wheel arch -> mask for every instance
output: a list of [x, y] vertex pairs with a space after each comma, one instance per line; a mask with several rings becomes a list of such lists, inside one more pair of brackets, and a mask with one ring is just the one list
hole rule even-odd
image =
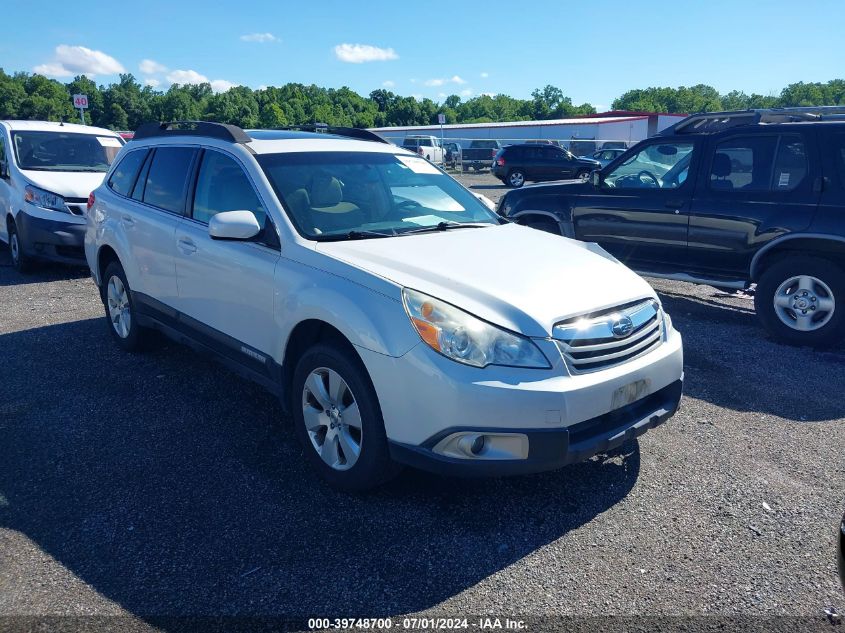
[[519, 224], [524, 224], [526, 220], [534, 217], [552, 221], [559, 227], [560, 235], [567, 237], [574, 238], [574, 228], [571, 221], [561, 217], [561, 214], [551, 211], [532, 209], [525, 209], [512, 214], [508, 217]]
[[122, 263], [117, 253], [110, 245], [106, 244], [101, 246], [98, 250], [96, 264], [96, 272], [99, 283], [102, 286], [104, 274], [106, 269], [110, 263], [115, 262]]
[[758, 251], [752, 259], [749, 272], [749, 278], [753, 281], [758, 281], [761, 274], [771, 263], [791, 253], [796, 253], [824, 257], [832, 260], [845, 266], [845, 237], [834, 236], [823, 234], [805, 233], [807, 234], [791, 234], [775, 240]]

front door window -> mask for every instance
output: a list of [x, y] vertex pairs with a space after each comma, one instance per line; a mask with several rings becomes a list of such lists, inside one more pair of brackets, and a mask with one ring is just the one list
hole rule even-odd
[[645, 188], [662, 189], [673, 189], [681, 186], [687, 178], [694, 147], [693, 142], [658, 142], [646, 146], [604, 177], [603, 183], [605, 187], [616, 189], [641, 189]]

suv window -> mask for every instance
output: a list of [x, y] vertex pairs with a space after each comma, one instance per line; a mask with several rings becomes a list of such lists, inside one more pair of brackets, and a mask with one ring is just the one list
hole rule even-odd
[[836, 167], [844, 187], [845, 185], [845, 134], [840, 134], [833, 137], [833, 144], [835, 156]]
[[627, 189], [638, 188], [661, 188], [670, 189], [680, 187], [686, 180], [693, 154], [694, 142], [683, 142], [665, 141], [648, 145], [630, 157], [605, 176], [604, 185], [610, 188]]
[[182, 147], [157, 147], [147, 174], [143, 197], [144, 202], [168, 211], [181, 214], [184, 208], [184, 199], [189, 170], [196, 150]]
[[720, 142], [716, 145], [711, 165], [709, 182], [712, 189], [754, 191], [785, 190], [794, 189], [803, 179], [807, 172], [807, 162], [804, 144], [799, 136], [754, 135], [742, 137], [733, 137]]
[[8, 169], [8, 162], [5, 151], [5, 142], [2, 136], [0, 136], [0, 175], [6, 176], [5, 175]]
[[129, 196], [131, 192], [139, 171], [147, 154], [147, 149], [130, 152], [123, 157], [113, 172], [108, 182], [108, 186], [118, 193], [125, 196]]
[[266, 213], [251, 183], [241, 167], [235, 160], [217, 151], [205, 151], [197, 180], [193, 204], [192, 215], [193, 219], [206, 223], [216, 214], [225, 211], [246, 210], [254, 213], [260, 225], [264, 226]]

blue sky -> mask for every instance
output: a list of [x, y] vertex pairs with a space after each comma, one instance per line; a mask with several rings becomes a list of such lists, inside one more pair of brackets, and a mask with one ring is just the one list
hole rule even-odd
[[98, 83], [110, 83], [121, 68], [164, 90], [171, 82], [188, 83], [208, 79], [217, 90], [236, 84], [258, 87], [295, 81], [329, 87], [348, 86], [363, 95], [384, 86], [399, 94], [424, 96], [439, 101], [447, 94], [505, 93], [525, 99], [534, 88], [555, 84], [576, 102], [606, 106], [626, 90], [637, 87], [711, 84], [724, 93], [734, 88], [768, 95], [795, 81], [823, 81], [845, 75], [845, 49], [841, 48], [845, 6], [842, 0], [769, 1], [761, 0], [649, 3], [614, 0], [570, 2], [537, 0], [517, 3], [493, 0], [434, 3], [410, 0], [219, 3], [188, 0], [124, 2], [11, 2], [4, 9], [6, 29], [0, 44], [0, 65], [6, 72], [39, 70], [67, 81], [70, 73], [91, 72]]

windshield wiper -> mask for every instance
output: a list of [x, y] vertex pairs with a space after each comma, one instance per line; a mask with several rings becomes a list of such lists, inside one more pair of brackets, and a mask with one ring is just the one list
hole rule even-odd
[[443, 221], [434, 225], [400, 231], [399, 235], [417, 234], [422, 233], [444, 231], [460, 228], [484, 228], [492, 225], [491, 224], [485, 223], [471, 223], [449, 222]]
[[375, 238], [383, 238], [396, 236], [396, 233], [388, 233], [365, 230], [352, 230], [341, 234], [321, 235], [315, 237], [320, 241], [338, 241], [355, 240]]

